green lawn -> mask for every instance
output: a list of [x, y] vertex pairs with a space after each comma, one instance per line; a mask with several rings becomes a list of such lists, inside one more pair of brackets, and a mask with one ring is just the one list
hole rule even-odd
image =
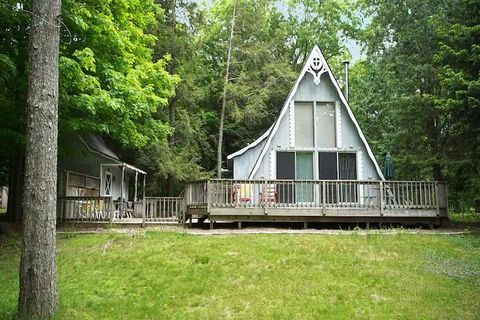
[[[58, 235], [58, 276], [59, 310], [57, 319], [334, 319], [480, 319], [480, 234], [456, 235], [314, 235], [302, 234], [266, 235], [196, 236], [175, 232], [150, 231], [145, 234], [134, 236], [116, 234], [82, 235]], [[18, 285], [19, 240], [0, 238], [0, 318], [12, 318], [15, 311]]]

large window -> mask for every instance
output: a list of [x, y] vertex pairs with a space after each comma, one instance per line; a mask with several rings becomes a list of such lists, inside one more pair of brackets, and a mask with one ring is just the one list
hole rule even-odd
[[335, 107], [333, 103], [322, 103], [316, 102], [316, 117], [315, 121], [316, 133], [316, 147], [336, 147], [335, 130]]
[[313, 102], [295, 102], [295, 147], [314, 147], [314, 143], [313, 106]]

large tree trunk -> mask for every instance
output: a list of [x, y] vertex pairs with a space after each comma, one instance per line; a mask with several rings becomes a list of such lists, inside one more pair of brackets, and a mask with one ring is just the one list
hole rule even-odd
[[61, 6], [61, 0], [34, 0], [32, 3], [31, 24], [29, 44], [29, 65], [30, 69], [28, 85], [26, 150], [25, 157], [25, 181], [23, 199], [23, 221], [24, 231], [20, 269], [20, 288], [18, 306], [18, 319], [45, 319], [54, 314], [57, 305], [56, 296], [55, 250], [57, 158], [58, 84], [59, 31], [60, 29], [59, 18]]
[[217, 150], [217, 178], [220, 179], [222, 178], [222, 153], [223, 141], [224, 127], [224, 123], [226, 104], [227, 87], [229, 79], [229, 73], [231, 57], [232, 45], [234, 30], [235, 18], [236, 2], [234, 2], [232, 15], [231, 22], [230, 36], [229, 37], [227, 58], [225, 78], [224, 86], [223, 91], [221, 111], [220, 118], [219, 132]]

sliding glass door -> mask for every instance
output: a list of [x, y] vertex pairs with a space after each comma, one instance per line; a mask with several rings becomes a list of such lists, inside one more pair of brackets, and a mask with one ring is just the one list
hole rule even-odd
[[[356, 159], [356, 153], [338, 153], [338, 171], [340, 180], [357, 180]], [[346, 182], [340, 186], [340, 192], [339, 196], [340, 198], [340, 202], [354, 203], [358, 200], [357, 187], [354, 183]]]
[[[277, 152], [277, 179], [282, 180], [295, 180], [295, 152]], [[276, 192], [277, 194], [277, 201], [280, 203], [294, 203], [295, 196], [294, 192], [293, 183], [281, 183], [277, 184]]]
[[[309, 152], [296, 152], [296, 180], [314, 180], [313, 169], [313, 153]], [[296, 186], [296, 202], [313, 202], [313, 185], [310, 183], [297, 183]]]
[[[313, 167], [313, 152], [277, 152], [277, 179], [282, 180], [314, 180]], [[311, 184], [301, 183], [287, 183], [280, 183], [277, 188], [277, 197], [279, 203], [310, 202], [313, 202], [313, 188]]]

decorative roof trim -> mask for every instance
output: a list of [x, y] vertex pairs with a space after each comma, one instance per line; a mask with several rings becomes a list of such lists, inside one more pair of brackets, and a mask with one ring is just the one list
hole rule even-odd
[[250, 144], [240, 150], [236, 151], [236, 152], [231, 154], [227, 156], [227, 160], [233, 159], [233, 158], [243, 154], [244, 153], [248, 150], [256, 146], [262, 142], [265, 138], [267, 138], [271, 131], [273, 127], [273, 124], [268, 130], [263, 133], [260, 137]]
[[382, 172], [356, 119], [341, 89], [328, 64], [325, 59], [323, 54], [319, 47], [315, 45], [302, 69], [302, 70], [293, 87], [289, 94], [289, 95], [283, 106], [279, 117], [275, 123], [268, 137], [268, 139], [248, 178], [252, 179], [259, 168], [262, 160], [270, 146], [273, 137], [277, 131], [281, 121], [287, 110], [290, 102], [295, 94], [301, 81], [304, 77], [307, 71], [312, 74], [309, 70], [314, 62], [314, 58], [317, 59], [319, 58], [321, 63], [321, 68], [318, 72], [318, 83], [317, 82], [314, 74], [314, 82], [315, 84], [321, 83], [319, 78], [325, 71], [329, 74], [331, 82], [333, 83], [342, 102], [345, 106], [348, 114], [354, 124], [371, 160], [372, 160], [376, 169], [377, 173], [382, 180], [385, 180]]

